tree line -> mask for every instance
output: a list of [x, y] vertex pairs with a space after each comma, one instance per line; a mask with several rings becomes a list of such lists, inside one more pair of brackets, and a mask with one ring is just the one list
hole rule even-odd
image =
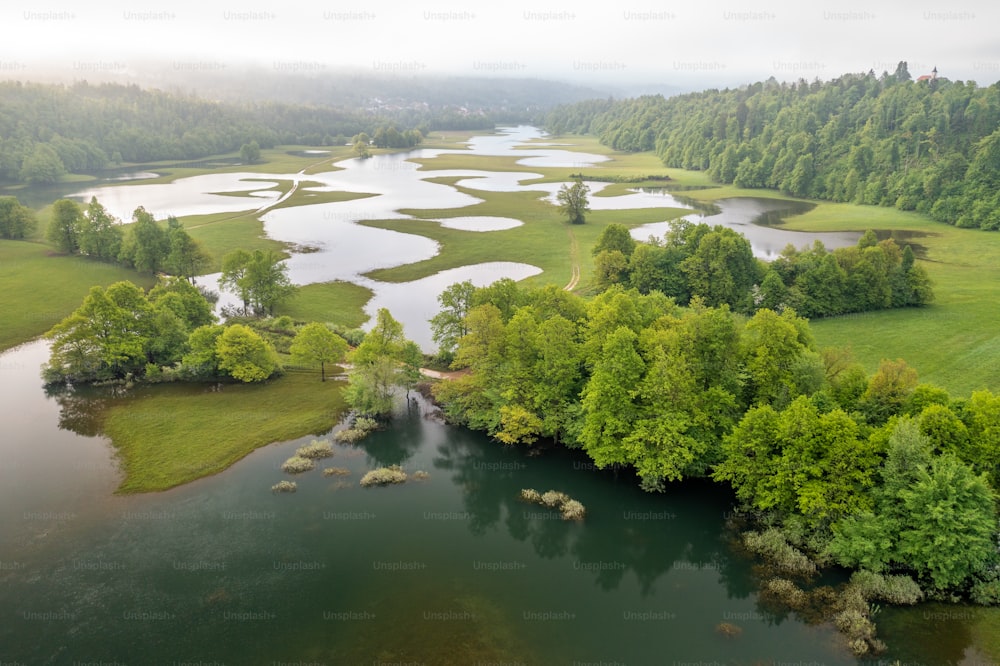
[[795, 196], [886, 206], [926, 213], [938, 221], [959, 226], [1000, 230], [1000, 82], [981, 89], [974, 82], [952, 81], [944, 77], [913, 81], [905, 62], [900, 62], [894, 73], [847, 74], [827, 82], [779, 83], [773, 78], [736, 89], [710, 90], [668, 98], [648, 96], [624, 100], [594, 100], [557, 108], [548, 115], [546, 125], [551, 132], [591, 133], [612, 148], [625, 151], [655, 151], [666, 166], [705, 171], [716, 181], [748, 188], [772, 188]]
[[995, 492], [1000, 484], [1000, 397], [983, 390], [966, 399], [952, 399], [945, 390], [918, 381], [917, 372], [902, 361], [884, 361], [872, 376], [844, 350], [818, 350], [806, 320], [787, 307], [780, 313], [763, 307], [747, 318], [694, 295], [686, 308], [656, 290], [647, 294], [615, 284], [589, 301], [554, 287], [526, 289], [507, 279], [478, 290], [469, 283], [453, 285], [441, 296], [442, 309], [432, 322], [436, 341], [453, 354], [453, 367], [467, 372], [433, 389], [450, 422], [485, 431], [504, 445], [532, 445], [543, 439], [583, 450], [599, 468], [633, 468], [643, 489], [659, 492], [669, 482], [706, 477], [732, 485], [741, 503], [765, 525], [777, 528], [785, 548], [800, 549], [817, 561], [881, 572], [903, 571], [932, 595], [962, 594], [980, 603], [1000, 603]]
[[[265, 102], [250, 104], [222, 103], [154, 90], [145, 90], [133, 85], [75, 83], [70, 86], [39, 84], [9, 81], [0, 83], [0, 180], [40, 183], [54, 182], [67, 173], [91, 172], [123, 163], [195, 159], [239, 150], [255, 143], [260, 149], [282, 144], [344, 145], [348, 137], [393, 126], [393, 121], [357, 108], [343, 108], [332, 105], [310, 106]], [[404, 134], [414, 128], [410, 125], [397, 133]]]
[[865, 232], [854, 247], [837, 248], [830, 253], [818, 239], [811, 248], [800, 250], [789, 244], [772, 263], [754, 258], [749, 240], [734, 230], [680, 219], [670, 223], [670, 228], [662, 239], [651, 237], [647, 243], [637, 243], [623, 224], [607, 225], [592, 250], [595, 267], [594, 284], [599, 291], [617, 284], [644, 293], [659, 292], [684, 305], [696, 296], [711, 306], [727, 305], [735, 311], [749, 313], [764, 308], [780, 311], [788, 307], [809, 318], [890, 308], [926, 305], [933, 300], [933, 288], [924, 268], [916, 263], [911, 246], [900, 247], [890, 238], [880, 241], [871, 229]]

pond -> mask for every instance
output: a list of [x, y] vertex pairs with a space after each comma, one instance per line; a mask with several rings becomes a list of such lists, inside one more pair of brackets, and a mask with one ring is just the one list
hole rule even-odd
[[[440, 251], [437, 243], [423, 236], [357, 225], [363, 220], [410, 219], [401, 209], [459, 209], [479, 203], [482, 199], [431, 179], [458, 178], [456, 185], [472, 192], [542, 191], [552, 203], [562, 183], [522, 184], [540, 177], [540, 173], [421, 169], [414, 159], [433, 159], [445, 153], [516, 157], [521, 165], [544, 167], [567, 166], [585, 168], [609, 159], [604, 156], [566, 150], [531, 141], [543, 136], [537, 128], [522, 125], [470, 139], [467, 150], [424, 149], [337, 161], [338, 170], [316, 174], [216, 173], [180, 179], [171, 183], [90, 188], [72, 195], [84, 201], [95, 195], [113, 215], [126, 220], [140, 204], [159, 218], [216, 212], [234, 212], [253, 208], [261, 214], [267, 236], [311, 251], [293, 254], [287, 261], [291, 281], [300, 285], [341, 280], [368, 287], [376, 292], [368, 312], [378, 303], [398, 302], [407, 306], [392, 314], [404, 324], [407, 335], [429, 352], [434, 350], [425, 316], [436, 311], [436, 296], [451, 283], [439, 278], [393, 286], [364, 277], [366, 272], [430, 259]], [[856, 233], [802, 233], [761, 226], [769, 215], [790, 215], [803, 210], [797, 202], [765, 199], [731, 199], [720, 203], [721, 212], [705, 218], [686, 200], [676, 197], [664, 188], [648, 188], [617, 196], [601, 196], [608, 183], [588, 182], [591, 189], [590, 205], [593, 210], [670, 209], [664, 220], [675, 217], [678, 210], [692, 209], [689, 219], [730, 226], [747, 235], [758, 257], [771, 258], [790, 242], [800, 247], [821, 239], [831, 248], [856, 242]], [[284, 208], [273, 208], [281, 199], [277, 190], [267, 190], [279, 180], [292, 181], [296, 187], [307, 181], [306, 190], [318, 192], [340, 191], [372, 194], [368, 198]], [[521, 279], [539, 273], [538, 267], [507, 262], [494, 262], [465, 268], [484, 284], [503, 278]], [[514, 218], [462, 216], [437, 220], [442, 226], [483, 233], [513, 228], [524, 223]], [[667, 221], [633, 229], [633, 236], [644, 241], [650, 234], [663, 235]], [[201, 282], [213, 287], [217, 276], [203, 276]], [[461, 272], [451, 272], [447, 274], [459, 281]], [[233, 300], [224, 295], [223, 303]]]
[[[776, 258], [786, 246], [790, 244], [800, 249], [820, 239], [828, 250], [855, 245], [861, 236], [858, 232], [832, 232], [810, 233], [783, 229], [779, 226], [785, 218], [807, 212], [815, 206], [809, 203], [780, 199], [744, 197], [717, 200], [714, 205], [700, 206], [699, 210], [682, 216], [695, 224], [702, 222], [712, 226], [719, 225], [736, 230], [747, 238], [756, 257], [767, 260]], [[669, 221], [638, 226], [632, 229], [630, 234], [637, 240], [645, 241], [651, 236], [662, 238], [669, 229]]]
[[[640, 492], [631, 473], [598, 472], [578, 453], [554, 448], [536, 456], [492, 443], [480, 434], [441, 424], [423, 399], [402, 401], [392, 426], [357, 446], [338, 446], [328, 465], [349, 469], [350, 476], [324, 477], [319, 469], [297, 476], [298, 493], [273, 495], [269, 487], [284, 477], [278, 467], [304, 439], [261, 448], [223, 473], [167, 492], [141, 496], [112, 496], [117, 480], [111, 450], [83, 409], [65, 415], [41, 390], [36, 367], [45, 357], [45, 343], [35, 342], [0, 356], [0, 387], [6, 397], [0, 492], [2, 546], [0, 659], [46, 665], [96, 661], [108, 663], [388, 663], [465, 664], [484, 663], [567, 664], [585, 662], [652, 664], [691, 661], [730, 663], [820, 661], [830, 664], [852, 663], [833, 630], [775, 616], [758, 606], [748, 563], [728, 550], [723, 524], [732, 499], [716, 487], [695, 483], [677, 485], [661, 496]], [[560, 521], [558, 513], [519, 501], [520, 488], [559, 489], [584, 503], [589, 514], [582, 524]], [[361, 489], [357, 480], [367, 469], [393, 463], [430, 477], [386, 488]], [[741, 626], [741, 636], [723, 639], [715, 628], [724, 621]]]
[[[732, 496], [719, 486], [696, 482], [670, 485], [664, 494], [643, 493], [630, 472], [596, 469], [581, 453], [555, 447], [532, 450], [504, 447], [478, 433], [440, 423], [433, 408], [417, 395], [400, 400], [392, 425], [356, 446], [335, 445], [335, 455], [319, 464], [347, 469], [349, 475], [325, 477], [318, 469], [290, 478], [279, 465], [312, 436], [259, 449], [222, 473], [166, 492], [136, 496], [114, 496], [119, 480], [112, 450], [95, 419], [102, 402], [127, 398], [104, 395], [61, 403], [43, 393], [37, 371], [48, 351], [39, 340], [0, 355], [0, 387], [5, 428], [0, 451], [0, 662], [32, 664], [106, 663], [529, 664], [760, 664], [992, 663], [976, 646], [991, 641], [984, 629], [994, 610], [928, 605], [902, 609], [885, 608], [876, 616], [891, 650], [876, 661], [855, 661], [829, 626], [811, 626], [760, 604], [751, 564], [731, 549], [725, 521], [732, 511]], [[586, 505], [583, 523], [564, 522], [556, 512], [518, 500], [521, 488], [563, 491]], [[430, 475], [395, 486], [365, 489], [357, 482], [367, 469], [394, 464]], [[284, 478], [298, 482], [295, 494], [273, 494], [269, 486]], [[722, 636], [721, 622], [738, 626], [739, 636]]]

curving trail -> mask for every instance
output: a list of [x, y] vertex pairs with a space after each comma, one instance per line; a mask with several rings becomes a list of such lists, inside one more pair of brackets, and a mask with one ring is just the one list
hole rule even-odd
[[579, 249], [577, 240], [571, 228], [566, 229], [570, 239], [570, 256], [572, 263], [571, 279], [563, 289], [567, 291], [573, 291], [577, 286], [581, 277], [578, 253]]

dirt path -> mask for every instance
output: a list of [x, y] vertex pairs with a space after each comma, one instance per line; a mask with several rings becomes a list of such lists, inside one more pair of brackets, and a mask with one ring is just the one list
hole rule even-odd
[[570, 240], [570, 256], [572, 263], [572, 270], [571, 279], [563, 289], [567, 291], [571, 291], [576, 288], [580, 280], [579, 249], [577, 240], [571, 228], [567, 230]]

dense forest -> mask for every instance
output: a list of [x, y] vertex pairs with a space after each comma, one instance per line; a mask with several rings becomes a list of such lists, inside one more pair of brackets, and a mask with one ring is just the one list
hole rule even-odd
[[915, 263], [915, 256], [909, 244], [901, 248], [891, 238], [880, 241], [872, 230], [868, 230], [854, 247], [839, 248], [829, 252], [819, 240], [809, 249], [799, 250], [790, 245], [772, 263], [754, 258], [750, 243], [744, 236], [726, 227], [691, 223], [684, 219], [673, 221], [663, 239], [651, 237], [647, 243], [637, 243], [624, 225], [607, 225], [592, 250], [595, 260], [595, 286], [599, 291], [614, 285], [634, 288], [644, 295], [657, 291], [686, 306], [695, 296], [711, 306], [726, 305], [738, 312], [751, 313], [764, 308], [781, 311], [788, 307], [809, 318], [900, 307], [923, 306], [934, 300], [931, 282], [923, 267]]
[[486, 115], [463, 117], [453, 111], [418, 113], [386, 110], [377, 114], [358, 108], [295, 105], [273, 102], [247, 104], [219, 103], [193, 97], [114, 84], [91, 85], [85, 82], [64, 86], [0, 81], [0, 181], [53, 182], [67, 172], [87, 172], [124, 162], [134, 163], [170, 159], [194, 159], [238, 150], [250, 141], [265, 149], [281, 144], [329, 145], [344, 144], [348, 138], [363, 132], [373, 135], [398, 123], [402, 134], [416, 128], [408, 122], [419, 123], [422, 130], [452, 127], [464, 129], [493, 127], [494, 119]]
[[[844, 350], [818, 350], [807, 322], [788, 307], [780, 314], [765, 307], [747, 319], [724, 306], [713, 308], [697, 297], [684, 309], [658, 291], [646, 295], [615, 285], [588, 301], [552, 286], [527, 290], [508, 280], [478, 290], [469, 283], [453, 285], [441, 296], [442, 310], [433, 322], [436, 339], [454, 353], [453, 368], [466, 370], [456, 379], [438, 384], [434, 391], [450, 421], [487, 432], [504, 444], [526, 446], [544, 440], [583, 450], [599, 468], [632, 468], [645, 490], [663, 490], [667, 482], [705, 476], [730, 485], [759, 530], [746, 537], [748, 548], [773, 554], [787, 568], [810, 569], [834, 562], [873, 574], [888, 600], [966, 597], [986, 605], [1000, 602], [995, 491], [1000, 485], [1000, 397], [983, 390], [966, 399], [953, 399], [945, 390], [918, 381], [917, 373], [902, 360], [884, 361], [872, 376]], [[846, 616], [859, 653], [875, 647], [862, 616]]]
[[902, 61], [893, 74], [848, 74], [828, 82], [780, 83], [773, 78], [737, 89], [712, 90], [673, 97], [648, 96], [625, 100], [593, 100], [557, 108], [548, 115], [546, 125], [551, 132], [591, 133], [613, 149], [628, 151], [655, 151], [667, 166], [706, 171], [714, 180], [749, 188], [773, 188], [795, 196], [895, 207], [927, 213], [940, 222], [966, 227], [1000, 230], [1000, 83], [980, 89], [974, 82], [953, 81], [934, 75], [913, 79]]

